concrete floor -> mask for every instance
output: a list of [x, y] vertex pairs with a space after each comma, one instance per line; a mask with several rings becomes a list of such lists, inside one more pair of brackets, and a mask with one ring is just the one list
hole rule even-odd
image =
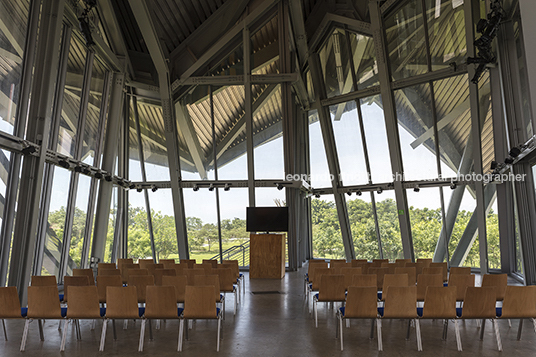
[[[405, 340], [407, 321], [387, 320], [383, 322], [383, 337], [384, 351], [378, 353], [376, 335], [373, 341], [369, 339], [370, 321], [353, 320], [350, 329], [344, 328], [344, 351], [340, 351], [340, 340], [335, 338], [336, 320], [333, 309], [319, 303], [319, 326], [315, 329], [314, 321], [304, 300], [303, 285], [303, 271], [287, 273], [283, 280], [249, 280], [246, 272], [246, 288], [236, 316], [233, 316], [233, 294], [227, 294], [226, 319], [223, 324], [223, 337], [219, 353], [216, 352], [216, 322], [200, 320], [195, 323], [189, 335], [189, 340], [184, 342], [182, 355], [189, 356], [411, 356], [449, 356], [461, 354], [457, 351], [453, 323], [449, 323], [448, 341], [441, 341], [442, 321], [422, 321], [423, 352], [418, 352], [413, 328], [409, 341]], [[37, 323], [32, 322], [25, 353], [19, 351], [24, 321], [6, 321], [9, 341], [5, 342], [0, 334], [0, 356], [121, 356], [125, 355], [146, 356], [169, 356], [177, 354], [178, 321], [166, 321], [160, 330], [155, 330], [153, 322], [154, 341], [150, 341], [147, 330], [144, 353], [137, 353], [140, 322], [129, 321], [127, 330], [122, 330], [122, 321], [117, 322], [118, 339], [114, 341], [110, 322], [108, 329], [105, 352], [98, 352], [102, 322], [98, 322], [95, 330], [90, 329], [91, 321], [81, 321], [82, 341], [77, 341], [73, 326], [69, 326], [65, 353], [59, 353], [61, 333], [57, 328], [59, 322], [50, 320], [45, 322], [45, 342], [40, 342]], [[464, 356], [527, 356], [536, 354], [536, 337], [531, 321], [525, 320], [521, 342], [516, 340], [518, 321], [512, 321], [512, 328], [508, 327], [507, 321], [499, 321], [504, 351], [498, 353], [491, 323], [487, 323], [483, 342], [479, 340], [479, 331], [475, 321], [460, 322]]]

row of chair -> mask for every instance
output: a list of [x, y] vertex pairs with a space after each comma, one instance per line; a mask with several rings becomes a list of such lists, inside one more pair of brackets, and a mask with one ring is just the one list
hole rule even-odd
[[493, 321], [498, 350], [502, 352], [502, 344], [497, 319], [524, 318], [530, 318], [536, 326], [536, 286], [507, 286], [503, 304], [501, 308], [496, 308], [496, 289], [492, 287], [468, 287], [465, 292], [463, 307], [456, 307], [456, 289], [452, 287], [428, 287], [425, 294], [424, 307], [417, 307], [417, 290], [415, 286], [406, 287], [392, 286], [388, 288], [389, 292], [382, 307], [378, 307], [376, 291], [375, 286], [365, 287], [351, 286], [348, 290], [345, 306], [338, 309], [339, 328], [341, 348], [343, 351], [343, 319], [370, 319], [377, 324], [378, 351], [383, 351], [381, 320], [386, 319], [406, 319], [413, 320], [415, 324], [418, 350], [422, 352], [422, 343], [420, 329], [420, 319], [435, 319], [454, 320], [458, 351], [463, 351], [458, 323], [458, 319], [489, 319]]

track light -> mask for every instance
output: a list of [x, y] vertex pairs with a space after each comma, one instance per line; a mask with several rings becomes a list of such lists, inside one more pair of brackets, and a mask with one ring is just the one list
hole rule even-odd
[[82, 167], [78, 165], [74, 167], [74, 171], [78, 173], [82, 172]]
[[384, 191], [383, 190], [380, 186], [377, 191], [378, 194], [380, 194]]
[[152, 186], [151, 184], [151, 190], [152, 192], [156, 192], [158, 189], [158, 187], [157, 186], [153, 184]]
[[521, 149], [517, 147], [512, 147], [509, 152], [509, 154], [512, 158], [516, 158], [521, 153]]
[[81, 173], [87, 175], [91, 174], [91, 170], [89, 168], [83, 167], [82, 166]]
[[226, 183], [224, 187], [224, 191], [229, 191], [230, 189], [230, 184]]
[[451, 181], [450, 188], [453, 190], [457, 188], [457, 187], [456, 183], [452, 182]]
[[136, 185], [132, 183], [129, 185], [129, 189], [133, 189], [137, 186]]
[[320, 198], [321, 196], [321, 195], [317, 193], [316, 195], [315, 193], [315, 198]]
[[195, 192], [199, 191], [199, 186], [196, 184], [194, 184], [193, 189], [194, 193]]
[[414, 190], [414, 192], [419, 192], [420, 190], [420, 189], [419, 185], [415, 185]]
[[349, 190], [347, 193], [348, 196], [351, 196], [352, 194], [351, 190], [350, 192]]
[[208, 189], [210, 190], [208, 191], [214, 191], [215, 186], [213, 185], [215, 184], [211, 183]]
[[97, 179], [101, 179], [103, 178], [103, 174], [100, 172], [96, 172], [94, 175], [95, 178]]
[[282, 190], [284, 187], [282, 184], [278, 183], [277, 182], [276, 186], [278, 190]]
[[492, 161], [490, 165], [490, 169], [493, 170], [495, 170], [498, 166], [498, 162], [496, 161]]
[[136, 189], [137, 192], [142, 192], [143, 188], [140, 186], [139, 185]]
[[359, 196], [363, 195], [362, 194], [361, 190], [357, 190], [359, 191], [356, 191], [356, 195]]
[[507, 163], [508, 165], [513, 164], [514, 160], [514, 159], [510, 157], [506, 157], [504, 161], [506, 165]]
[[21, 152], [23, 155], [27, 155], [35, 153], [37, 151], [36, 147], [30, 145], [22, 149]]
[[70, 167], [70, 165], [68, 161], [62, 159], [60, 160], [59, 160], [58, 164], [61, 168], [62, 167], [66, 169], [69, 169]]

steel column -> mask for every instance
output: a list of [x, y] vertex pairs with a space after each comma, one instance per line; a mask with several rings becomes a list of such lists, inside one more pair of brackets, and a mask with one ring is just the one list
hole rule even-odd
[[250, 31], [245, 22], [242, 32], [243, 40], [243, 56], [244, 78], [244, 84], [245, 100], [244, 105], [246, 128], [247, 161], [248, 177], [248, 185], [249, 207], [255, 207], [255, 187], [254, 183], [255, 179], [254, 160], [254, 145], [253, 134], [254, 136], [253, 123], [252, 94], [251, 85], [251, 46]]
[[62, 17], [65, 0], [43, 3], [39, 27], [40, 34], [37, 46], [36, 66], [32, 88], [32, 97], [28, 115], [29, 121], [26, 133], [26, 139], [41, 145], [38, 157], [27, 155], [24, 160], [21, 177], [21, 186], [25, 190], [20, 190], [17, 211], [17, 218], [15, 226], [8, 285], [17, 286], [22, 304], [26, 304], [27, 294], [35, 248], [40, 199], [42, 190], [42, 181], [50, 130], [55, 79], [58, 72], [58, 65], [60, 33], [62, 25]]
[[396, 110], [396, 105], [392, 88], [391, 87], [391, 73], [389, 63], [389, 54], [387, 50], [387, 45], [385, 37], [385, 31], [378, 1], [370, 1], [369, 6], [371, 22], [371, 27], [373, 34], [378, 65], [378, 75], [380, 83], [380, 93], [381, 93], [388, 140], [391, 165], [394, 178], [394, 186], [398, 212], [400, 230], [402, 241], [404, 254], [404, 258], [414, 260], [414, 252], [406, 193], [403, 184], [404, 172], [399, 137]]

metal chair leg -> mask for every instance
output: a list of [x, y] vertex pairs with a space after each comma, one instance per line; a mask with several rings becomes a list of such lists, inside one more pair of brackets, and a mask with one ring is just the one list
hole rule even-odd
[[483, 340], [485, 327], [486, 320], [482, 318], [481, 323], [480, 340]]
[[220, 333], [221, 323], [221, 319], [219, 318], [217, 319], [218, 323], [217, 338], [217, 350], [219, 353], [220, 341]]
[[409, 340], [410, 336], [411, 324], [411, 320], [408, 320], [407, 332], [406, 336], [406, 340]]
[[371, 324], [370, 337], [368, 338], [373, 339], [374, 337], [374, 329], [375, 321], [377, 320], [373, 319], [371, 320]]
[[29, 326], [30, 321], [31, 323], [31, 319], [26, 319], [24, 328], [23, 333], [20, 349], [21, 352], [24, 352], [27, 339], [28, 332]]
[[377, 331], [378, 347], [378, 351], [383, 351], [382, 335], [381, 324], [381, 319], [376, 319]]
[[[65, 349], [66, 339], [68, 324], [69, 320], [67, 319], [65, 319], [63, 329], [61, 342], [60, 347], [60, 352], [63, 352]], [[61, 324], [61, 319], [60, 322]]]
[[40, 338], [41, 341], [44, 341], [44, 334], [43, 329], [42, 320], [38, 320], [38, 322]]
[[454, 320], [455, 328], [455, 332], [457, 345], [458, 351], [460, 351], [461, 352], [463, 350], [462, 347], [461, 339], [458, 322], [457, 320]]
[[141, 352], [143, 351], [144, 339], [145, 331], [146, 319], [142, 319], [142, 322], [140, 331], [139, 346], [138, 351]]
[[442, 340], [447, 340], [448, 328], [448, 324], [449, 320], [447, 319], [444, 320], [444, 324]]
[[7, 334], [7, 332], [4, 319], [2, 319], [2, 323], [4, 335], [5, 341], [9, 340], [8, 339]]
[[422, 340], [420, 326], [420, 321], [419, 319], [415, 319], [416, 334], [417, 340], [417, 345], [418, 351], [422, 351]]
[[81, 336], [79, 320], [78, 319], [74, 319], [76, 320], [73, 320], [73, 322], [75, 325], [75, 329], [78, 341], [79, 340], [81, 340]]
[[181, 318], [179, 322], [178, 342], [178, 347], [177, 351], [182, 351], [182, 345], [183, 329], [183, 325], [184, 319]]
[[117, 340], [117, 336], [116, 329], [115, 320], [112, 320], [113, 334], [114, 341], [115, 340]]
[[340, 337], [341, 351], [343, 351], [343, 324], [342, 320], [343, 320], [342, 314], [339, 314], [339, 325]]
[[104, 351], [105, 340], [106, 336], [107, 324], [108, 320], [106, 319], [103, 320], [103, 325], [101, 335], [101, 339], [99, 349], [100, 352]]
[[151, 341], [153, 340], [153, 336], [152, 325], [151, 320], [148, 320], [149, 330], [149, 336]]
[[518, 328], [517, 337], [518, 342], [521, 338], [521, 336], [523, 325], [523, 319], [520, 319]]
[[499, 328], [497, 319], [492, 319], [494, 327], [497, 343], [498, 351], [502, 351], [502, 342], [501, 340]]
[[315, 323], [315, 328], [319, 327], [318, 326], [317, 319], [317, 303], [316, 299], [313, 298], [313, 307]]

